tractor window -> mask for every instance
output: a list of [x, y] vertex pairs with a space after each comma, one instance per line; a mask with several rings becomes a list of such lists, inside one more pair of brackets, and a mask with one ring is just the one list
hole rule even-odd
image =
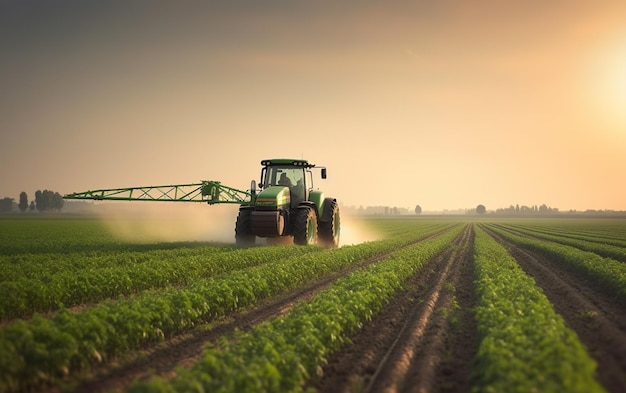
[[287, 186], [296, 186], [298, 182], [303, 182], [303, 169], [299, 168], [286, 167], [269, 167], [266, 176], [266, 183], [270, 186], [276, 185]]
[[268, 168], [266, 176], [266, 184], [271, 185], [285, 186], [289, 187], [292, 195], [292, 201], [295, 201], [299, 202], [305, 199], [305, 189], [304, 168], [284, 167], [272, 166]]

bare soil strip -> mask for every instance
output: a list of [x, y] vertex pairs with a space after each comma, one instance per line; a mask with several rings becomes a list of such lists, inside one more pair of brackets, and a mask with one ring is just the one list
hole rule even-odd
[[472, 226], [468, 225], [463, 233], [453, 242], [453, 246], [435, 258], [412, 279], [407, 290], [403, 292], [376, 317], [351, 339], [353, 343], [331, 358], [323, 371], [323, 376], [309, 386], [324, 392], [349, 392], [354, 391], [377, 392], [446, 392], [469, 391], [469, 368], [476, 349], [476, 327], [471, 309], [474, 303], [472, 268], [472, 249], [473, 235]]
[[626, 385], [626, 310], [620, 306], [612, 299], [606, 296], [590, 283], [566, 270], [560, 263], [536, 252], [530, 251], [507, 241], [488, 229], [484, 228], [488, 233], [506, 247], [524, 271], [529, 275], [533, 277], [553, 305], [555, 311], [563, 317], [568, 327], [575, 331], [581, 341], [598, 364], [597, 371], [598, 379], [606, 389], [612, 392], [623, 392]]
[[[127, 387], [135, 380], [147, 381], [156, 375], [167, 378], [175, 376], [175, 367], [189, 367], [199, 360], [207, 343], [215, 343], [220, 336], [229, 334], [237, 330], [245, 331], [260, 323], [278, 315], [285, 313], [297, 303], [310, 299], [317, 293], [325, 289], [340, 277], [344, 276], [355, 270], [372, 264], [396, 252], [396, 250], [369, 259], [348, 269], [326, 277], [311, 284], [285, 295], [266, 300], [250, 309], [235, 313], [227, 317], [196, 329], [188, 333], [174, 337], [164, 342], [130, 355], [128, 359], [123, 359], [119, 361], [98, 369], [86, 376], [80, 377], [78, 381], [69, 381], [66, 386], [48, 388], [48, 392], [63, 391], [69, 389], [77, 392], [92, 393], [116, 391], [120, 391]], [[436, 236], [451, 228], [443, 230], [416, 240], [405, 247]]]

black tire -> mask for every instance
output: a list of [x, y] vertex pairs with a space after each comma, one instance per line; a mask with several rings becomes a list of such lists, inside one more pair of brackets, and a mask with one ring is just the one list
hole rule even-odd
[[235, 241], [237, 246], [242, 247], [247, 247], [255, 245], [256, 240], [256, 236], [252, 233], [251, 216], [251, 209], [240, 209], [237, 218], [235, 228]]
[[315, 210], [309, 207], [301, 207], [297, 209], [294, 219], [295, 219], [294, 226], [294, 243], [298, 245], [312, 245], [317, 244], [318, 236], [318, 230], [317, 219]]
[[340, 221], [339, 206], [335, 200], [330, 200], [325, 204], [323, 220], [320, 220], [319, 227], [319, 231], [320, 241], [324, 247], [334, 248], [338, 247], [340, 238]]

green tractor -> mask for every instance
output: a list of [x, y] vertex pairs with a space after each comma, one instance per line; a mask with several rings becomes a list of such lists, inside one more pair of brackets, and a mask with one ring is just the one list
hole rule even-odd
[[338, 203], [335, 198], [325, 197], [322, 191], [313, 189], [313, 169], [320, 169], [322, 179], [326, 179], [326, 167], [317, 167], [303, 159], [269, 159], [261, 161], [262, 168], [258, 191], [256, 182], [252, 181], [250, 190], [245, 191], [226, 186], [217, 181], [204, 181], [200, 183], [173, 185], [104, 189], [64, 195], [65, 199], [189, 202], [201, 202], [211, 204], [240, 204], [235, 226], [235, 241], [238, 246], [250, 246], [255, 244], [257, 237], [273, 239], [293, 238], [294, 243], [300, 245], [320, 244], [326, 247], [337, 247], [339, 243], [340, 229], [340, 219]]
[[[314, 190], [312, 169], [316, 166], [305, 160], [289, 159], [271, 159], [260, 161], [263, 166], [259, 186], [261, 190], [257, 193], [253, 181], [251, 193], [254, 196], [249, 204], [242, 204], [239, 209], [235, 230], [236, 244], [244, 246], [254, 244], [256, 237], [274, 238], [293, 235], [294, 244], [305, 245], [318, 243], [328, 247], [337, 247], [339, 242], [340, 228], [339, 207], [335, 198], [325, 197], [322, 191]], [[326, 168], [321, 167], [321, 178], [326, 179]]]

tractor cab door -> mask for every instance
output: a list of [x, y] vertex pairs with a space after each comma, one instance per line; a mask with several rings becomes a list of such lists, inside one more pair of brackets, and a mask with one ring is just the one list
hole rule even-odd
[[304, 168], [294, 168], [290, 171], [292, 172], [291, 177], [293, 183], [290, 190], [292, 195], [292, 207], [296, 207], [303, 201], [307, 199], [305, 184], [304, 172]]

